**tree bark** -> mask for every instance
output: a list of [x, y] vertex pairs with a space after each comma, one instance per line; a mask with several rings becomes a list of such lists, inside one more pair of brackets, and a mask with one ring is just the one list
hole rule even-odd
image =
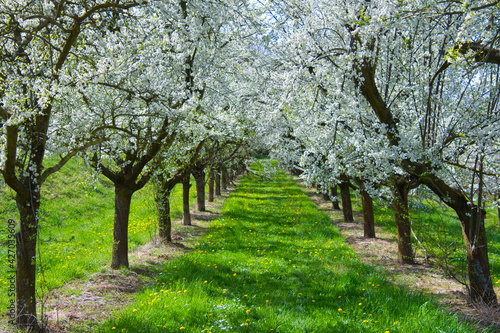
[[36, 254], [39, 204], [40, 194], [41, 193], [37, 192], [32, 194], [35, 197], [31, 206], [30, 198], [23, 198], [19, 195], [15, 196], [20, 216], [20, 231], [16, 235], [17, 258], [16, 275], [16, 307], [17, 325], [28, 330], [38, 331], [38, 325], [36, 307]]
[[414, 264], [414, 255], [412, 247], [411, 234], [411, 228], [408, 205], [408, 196], [410, 188], [407, 180], [402, 177], [397, 178], [393, 175], [393, 180], [394, 182], [392, 186], [394, 211], [398, 237], [398, 263]]
[[489, 305], [497, 305], [497, 298], [493, 288], [491, 277], [488, 254], [487, 241], [487, 237], [484, 222], [485, 211], [479, 212], [476, 205], [472, 210], [470, 219], [472, 223], [464, 224], [463, 232], [466, 243], [467, 261], [468, 265], [469, 283], [469, 295], [474, 303], [483, 303]]
[[221, 175], [221, 186], [222, 190], [227, 191], [228, 185], [228, 175], [227, 168], [223, 167], [222, 166], [220, 171]]
[[206, 209], [205, 204], [205, 180], [206, 176], [204, 168], [200, 170], [198, 169], [194, 169], [193, 171], [193, 175], [195, 179], [196, 184], [197, 198], [197, 210], [203, 213]]
[[123, 266], [125, 267], [129, 267], [128, 254], [128, 232], [129, 216], [132, 196], [135, 191], [124, 184], [115, 183], [115, 215], [114, 219], [113, 242], [112, 259], [111, 268], [117, 269]]
[[221, 194], [221, 176], [219, 172], [217, 172], [215, 176], [215, 194], [216, 196], [220, 196]]
[[156, 199], [157, 201], [158, 218], [159, 236], [160, 242], [172, 242], [172, 232], [171, 234], [172, 226], [170, 212], [170, 197], [173, 186], [166, 185], [165, 188], [158, 190]]
[[352, 206], [350, 195], [349, 180], [344, 180], [346, 181], [342, 181], [339, 185], [341, 194], [342, 204], [342, 208], [345, 222], [352, 222], [354, 221], [353, 217]]
[[497, 201], [500, 199], [500, 190], [496, 190], [495, 195], [495, 200], [497, 203], [497, 215], [498, 221], [500, 224], [500, 202]]
[[210, 170], [208, 180], [208, 200], [209, 202], [213, 202], [214, 200], [214, 194], [215, 178], [214, 171], [212, 170]]
[[442, 180], [431, 174], [425, 176], [419, 179], [426, 185], [444, 201], [449, 206], [454, 209], [460, 221], [467, 257], [469, 281], [469, 297], [473, 303], [494, 306], [498, 304], [497, 297], [492, 284], [488, 255], [487, 238], [484, 222], [485, 212], [479, 210], [476, 205], [471, 206], [468, 200], [461, 191], [448, 185]]
[[338, 198], [338, 189], [337, 185], [332, 187], [331, 188], [331, 195], [334, 199], [332, 201], [332, 210], [340, 210], [340, 208]]
[[189, 191], [191, 186], [190, 181], [190, 173], [186, 173], [188, 174], [184, 177], [182, 184], [183, 184], [183, 215], [182, 219], [184, 225], [192, 225], [191, 220], [190, 208], [189, 197]]
[[373, 200], [369, 194], [366, 190], [364, 183], [361, 179], [357, 179], [356, 182], [358, 184], [360, 191], [362, 202], [363, 210], [364, 238], [375, 238], [375, 224], [373, 208]]

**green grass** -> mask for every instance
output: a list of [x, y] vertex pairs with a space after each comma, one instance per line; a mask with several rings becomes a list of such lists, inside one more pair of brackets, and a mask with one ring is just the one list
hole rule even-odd
[[[101, 176], [94, 179], [92, 174], [81, 159], [75, 158], [60, 171], [52, 176], [42, 188], [42, 202], [40, 216], [40, 254], [38, 264], [37, 288], [39, 294], [58, 287], [69, 281], [88, 276], [111, 263], [111, 258], [114, 212], [114, 189], [112, 183]], [[129, 246], [130, 250], [151, 240], [157, 233], [156, 217], [153, 185], [147, 184], [145, 188], [133, 194], [129, 226]], [[0, 309], [6, 309], [9, 299], [7, 295], [8, 282], [7, 267], [7, 247], [3, 245], [6, 239], [7, 232], [0, 232], [0, 291]], [[2, 228], [6, 228], [8, 219], [19, 221], [18, 213], [15, 205], [13, 192], [4, 187], [0, 200], [0, 221]], [[182, 186], [177, 186], [172, 193], [172, 216], [179, 219], [182, 214]], [[190, 190], [190, 201], [195, 202], [196, 190]]]
[[207, 234], [191, 253], [168, 262], [154, 284], [139, 294], [134, 302], [115, 314], [114, 318], [96, 327], [96, 331], [111, 332], [327, 332], [470, 332], [475, 328], [462, 323], [453, 315], [443, 312], [428, 296], [399, 289], [386, 281], [381, 270], [363, 264], [345, 243], [326, 215], [322, 213], [290, 179], [278, 172], [272, 180], [247, 175], [226, 202], [221, 218], [215, 221]]

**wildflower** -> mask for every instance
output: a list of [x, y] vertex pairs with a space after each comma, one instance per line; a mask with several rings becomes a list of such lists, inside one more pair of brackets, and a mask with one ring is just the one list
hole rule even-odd
[[181, 327], [178, 329], [183, 330], [185, 329], [185, 327]]
[[248, 313], [252, 310], [249, 309], [245, 311], [247, 312], [245, 313]]
[[340, 312], [342, 312], [342, 309], [340, 308], [337, 310]]

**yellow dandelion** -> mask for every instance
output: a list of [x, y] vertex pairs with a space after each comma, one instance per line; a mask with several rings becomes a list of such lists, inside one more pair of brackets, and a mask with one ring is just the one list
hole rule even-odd
[[247, 312], [245, 313], [248, 313], [252, 310], [249, 309], [245, 311]]
[[337, 310], [340, 312], [342, 312], [342, 309], [340, 308]]

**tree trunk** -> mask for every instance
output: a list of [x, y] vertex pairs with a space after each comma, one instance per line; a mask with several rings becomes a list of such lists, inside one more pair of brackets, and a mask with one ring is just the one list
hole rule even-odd
[[205, 205], [205, 177], [206, 175], [204, 169], [200, 170], [193, 170], [193, 174], [196, 182], [197, 200], [197, 210], [201, 212], [203, 212], [206, 210]]
[[183, 180], [182, 185], [183, 183], [183, 215], [182, 219], [184, 225], [191, 225], [190, 205], [189, 200], [189, 191], [191, 186], [190, 181], [190, 175], [188, 172], [187, 174]]
[[129, 267], [128, 254], [128, 232], [129, 216], [132, 196], [135, 191], [127, 186], [122, 184], [115, 183], [115, 215], [114, 220], [113, 243], [112, 258], [111, 269], [118, 269], [123, 266], [125, 267]]
[[208, 182], [208, 188], [209, 186], [208, 195], [208, 200], [209, 202], [213, 202], [214, 200], [214, 187], [215, 177], [214, 172], [212, 169], [209, 173]]
[[228, 173], [226, 168], [224, 167], [222, 167], [220, 173], [221, 171], [221, 188], [225, 191], [227, 191], [228, 185]]
[[394, 183], [392, 187], [393, 197], [393, 202], [395, 217], [395, 222], [397, 227], [398, 241], [398, 262], [401, 263], [414, 264], [414, 254], [412, 249], [411, 234], [411, 227], [409, 215], [408, 204], [409, 185], [408, 181], [401, 177], [397, 179], [393, 176]]
[[334, 199], [332, 201], [332, 210], [340, 210], [340, 208], [338, 198], [338, 190], [337, 186], [333, 186], [332, 188], [331, 186], [331, 195]]
[[492, 283], [488, 256], [487, 239], [484, 222], [485, 211], [479, 212], [474, 206], [468, 218], [473, 223], [462, 223], [463, 229], [463, 234], [466, 246], [469, 281], [469, 295], [473, 303], [480, 304], [485, 304], [490, 306], [497, 305], [497, 298]]
[[342, 204], [342, 208], [345, 222], [352, 222], [354, 221], [353, 217], [352, 206], [350, 195], [349, 181], [342, 181], [339, 185], [341, 194]]
[[221, 177], [219, 172], [217, 172], [215, 176], [215, 195], [220, 196], [221, 194]]
[[366, 190], [364, 183], [361, 179], [357, 179], [356, 182], [358, 184], [360, 191], [362, 202], [363, 210], [364, 238], [375, 238], [375, 227], [373, 207], [373, 202], [371, 197]]
[[497, 215], [498, 221], [500, 224], [500, 202], [497, 201], [500, 199], [500, 190], [496, 190], [495, 195], [495, 200], [497, 203]]
[[28, 330], [37, 331], [39, 328], [36, 313], [36, 255], [38, 220], [38, 214], [40, 202], [40, 192], [31, 193], [35, 200], [29, 200], [32, 198], [22, 198], [18, 195], [15, 197], [20, 215], [20, 232], [16, 233], [17, 260], [16, 273], [16, 307], [17, 325]]
[[159, 234], [159, 238], [161, 242], [172, 242], [172, 235], [171, 231], [172, 223], [171, 225], [170, 206], [170, 196], [172, 188], [167, 185], [164, 189], [160, 189], [157, 194], [156, 201], [157, 199], [158, 220]]
[[469, 281], [469, 295], [472, 302], [478, 304], [484, 304], [494, 306], [498, 304], [496, 295], [492, 284], [488, 256], [487, 239], [484, 224], [484, 215], [482, 210], [480, 215], [476, 206], [472, 206], [467, 198], [461, 190], [450, 186], [439, 178], [430, 173], [418, 178], [445, 202], [450, 207], [455, 211], [461, 224], [463, 237], [466, 250], [467, 258]]

